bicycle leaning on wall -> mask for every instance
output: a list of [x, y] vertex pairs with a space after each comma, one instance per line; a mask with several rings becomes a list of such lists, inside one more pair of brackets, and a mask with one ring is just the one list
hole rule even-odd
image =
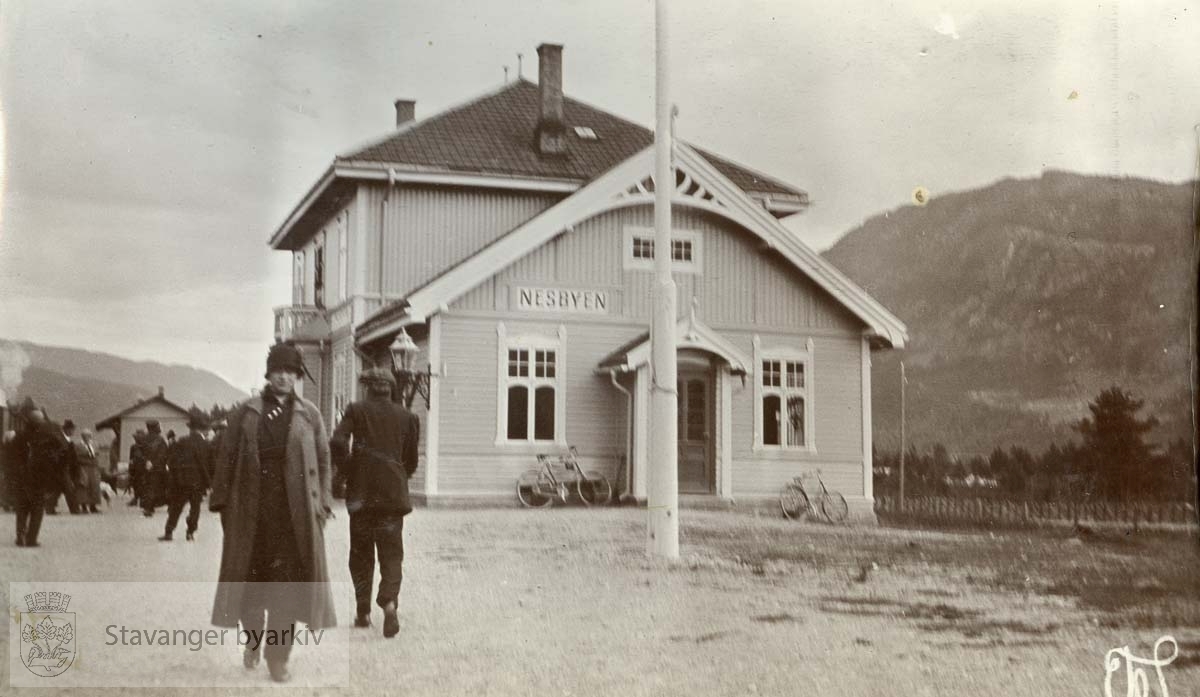
[[516, 486], [518, 499], [524, 507], [547, 507], [556, 497], [566, 504], [571, 491], [575, 491], [586, 506], [608, 504], [612, 495], [612, 486], [603, 474], [592, 470], [584, 472], [578, 461], [578, 453], [575, 446], [570, 446], [568, 454], [555, 458], [547, 454], [537, 454], [538, 467], [524, 472], [518, 477]]
[[[822, 480], [820, 469], [795, 477], [784, 486], [780, 494], [780, 504], [784, 517], [791, 519], [799, 519], [808, 514], [817, 513], [829, 523], [842, 523], [848, 516], [848, 506], [844, 497], [839, 493], [828, 489]], [[814, 478], [816, 486], [811, 485]]]

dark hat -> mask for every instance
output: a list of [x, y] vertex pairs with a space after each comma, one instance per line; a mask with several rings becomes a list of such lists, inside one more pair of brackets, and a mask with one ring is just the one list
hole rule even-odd
[[76, 426], [72, 419], [65, 419], [62, 425], [63, 431], [74, 430]]
[[150, 433], [157, 433], [161, 432], [161, 428], [159, 422], [155, 419], [150, 419], [145, 422], [145, 426]]
[[267, 359], [266, 374], [282, 370], [291, 372], [299, 377], [303, 377], [305, 370], [301, 352], [292, 343], [277, 343], [270, 348]]
[[189, 429], [205, 430], [208, 426], [207, 419], [199, 416], [191, 416], [188, 421], [188, 425]]
[[383, 368], [374, 367], [364, 370], [359, 377], [359, 382], [366, 383], [386, 383], [391, 386], [395, 386], [396, 382], [394, 377], [390, 371]]
[[167, 436], [168, 439], [173, 439], [177, 436], [176, 435], [175, 431], [173, 429], [168, 431]]

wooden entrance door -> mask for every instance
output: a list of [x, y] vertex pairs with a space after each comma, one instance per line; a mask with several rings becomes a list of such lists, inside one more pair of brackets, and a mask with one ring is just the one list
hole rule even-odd
[[702, 372], [680, 371], [678, 381], [678, 488], [681, 493], [693, 493], [708, 494], [714, 492], [712, 471], [714, 406], [712, 373], [707, 370]]

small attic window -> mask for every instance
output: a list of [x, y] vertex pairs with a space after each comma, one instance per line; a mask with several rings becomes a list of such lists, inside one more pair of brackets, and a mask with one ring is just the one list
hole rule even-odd
[[590, 127], [582, 126], [575, 126], [574, 130], [578, 138], [585, 140], [598, 140], [598, 136], [594, 130]]

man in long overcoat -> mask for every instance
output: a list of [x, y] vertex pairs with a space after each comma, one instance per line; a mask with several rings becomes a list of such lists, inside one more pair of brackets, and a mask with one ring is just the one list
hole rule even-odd
[[100, 513], [99, 505], [101, 497], [100, 490], [100, 470], [92, 432], [87, 429], [82, 429], [80, 441], [72, 441], [75, 463], [78, 470], [78, 478], [76, 490], [76, 501], [82, 513]]
[[60, 498], [65, 498], [69, 512], [74, 515], [86, 512], [79, 504], [79, 491], [80, 467], [75, 457], [76, 427], [72, 419], [66, 419], [59, 428], [58, 435], [66, 446], [56, 464], [54, 477], [45, 501], [46, 515], [57, 515], [57, 503]]
[[142, 444], [142, 453], [145, 459], [145, 470], [143, 474], [143, 485], [140, 493], [144, 517], [152, 517], [157, 507], [165, 503], [167, 484], [167, 464], [169, 447], [161, 431], [161, 425], [155, 418], [145, 421], [148, 434]]
[[204, 424], [194, 416], [189, 421], [189, 434], [177, 442], [170, 451], [167, 463], [168, 475], [168, 491], [167, 495], [168, 515], [164, 534], [159, 541], [170, 541], [185, 504], [189, 505], [186, 534], [186, 540], [193, 541], [198, 525], [202, 498], [209, 487], [210, 445], [201, 434]]
[[131, 487], [134, 495], [128, 505], [132, 507], [141, 505], [141, 500], [144, 496], [145, 486], [146, 458], [144, 452], [144, 446], [147, 436], [145, 429], [137, 429], [133, 435], [133, 443], [130, 448], [129, 474]]
[[60, 427], [47, 419], [44, 410], [28, 404], [24, 412], [24, 424], [9, 446], [10, 450], [6, 461], [9, 468], [7, 474], [10, 491], [16, 510], [16, 546], [37, 547], [47, 493], [56, 484], [58, 463], [63, 459], [67, 444]]
[[363, 372], [359, 379], [367, 388], [368, 398], [350, 404], [332, 437], [331, 448], [339, 468], [346, 474], [346, 503], [350, 519], [350, 543], [349, 566], [355, 589], [357, 610], [355, 626], [370, 626], [371, 595], [376, 555], [378, 551], [381, 580], [375, 601], [384, 611], [384, 637], [391, 638], [399, 632], [397, 609], [402, 578], [404, 517], [412, 511], [407, 483], [418, 467], [419, 419], [390, 397], [396, 381], [388, 370], [374, 367]]
[[[261, 633], [266, 627], [264, 609], [274, 634], [294, 628], [294, 621], [303, 621], [312, 629], [332, 627], [336, 622], [325, 553], [324, 527], [333, 503], [330, 488], [330, 452], [322, 417], [316, 405], [294, 393], [294, 383], [304, 372], [300, 351], [290, 344], [275, 344], [267, 358], [267, 384], [261, 395], [245, 402], [231, 415], [218, 452], [209, 509], [221, 513], [224, 536], [221, 564], [212, 620], [219, 627], [236, 627], [240, 620], [245, 631]], [[289, 679], [287, 664], [292, 646], [287, 643], [266, 645], [265, 654], [272, 679], [281, 682]], [[258, 664], [259, 648], [248, 643], [243, 655], [245, 668], [252, 669]]]

